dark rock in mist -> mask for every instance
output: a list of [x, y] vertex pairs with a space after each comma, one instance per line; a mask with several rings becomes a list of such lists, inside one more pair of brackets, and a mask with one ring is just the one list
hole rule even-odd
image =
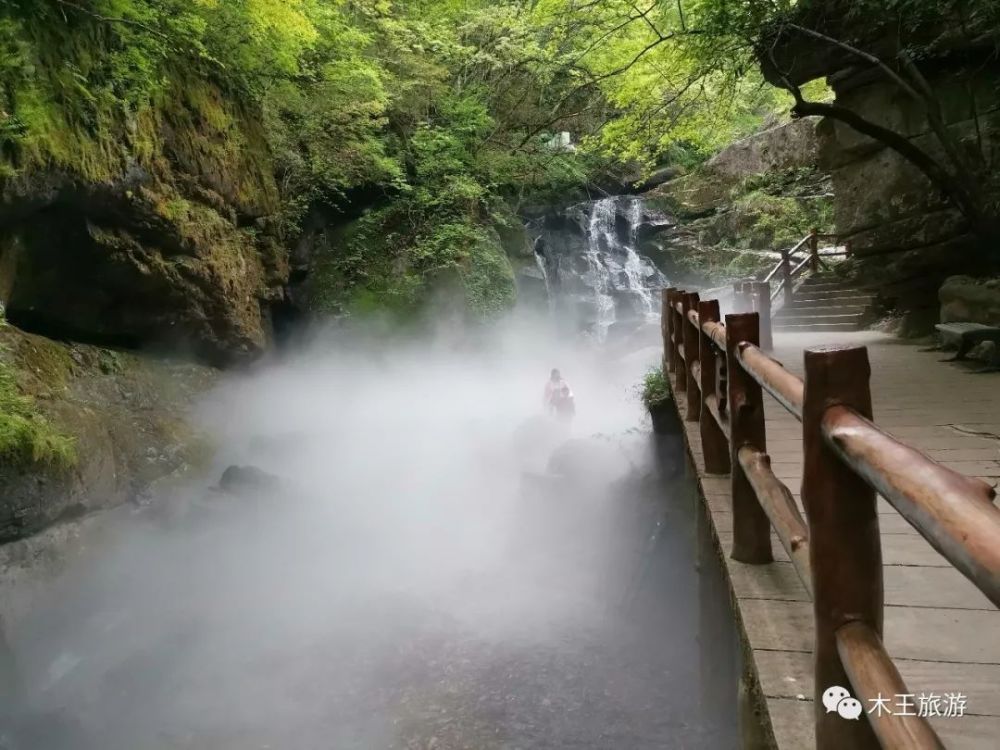
[[219, 489], [231, 494], [243, 496], [248, 495], [258, 495], [273, 492], [279, 489], [283, 481], [278, 477], [253, 466], [241, 466], [231, 465], [224, 470], [218, 485]]

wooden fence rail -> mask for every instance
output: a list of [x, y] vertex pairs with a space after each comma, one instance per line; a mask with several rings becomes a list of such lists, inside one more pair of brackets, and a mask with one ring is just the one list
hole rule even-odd
[[[772, 562], [771, 533], [772, 526], [813, 600], [815, 636], [814, 658], [816, 743], [820, 750], [895, 748], [920, 750], [944, 747], [931, 725], [921, 716], [865, 711], [869, 721], [850, 721], [825, 710], [821, 696], [827, 687], [850, 684], [863, 706], [877, 697], [909, 692], [882, 643], [883, 576], [876, 492], [886, 499], [936, 549], [1000, 608], [1000, 511], [992, 503], [995, 491], [985, 483], [950, 470], [880, 429], [872, 420], [869, 361], [866, 347], [816, 347], [805, 351], [805, 380], [798, 378], [762, 350], [761, 311], [730, 313], [722, 324], [717, 300], [700, 300], [697, 294], [672, 288], [663, 290], [664, 371], [674, 376], [674, 392], [687, 400], [686, 420], [699, 422], [706, 472], [731, 475], [733, 531], [731, 558], [751, 565]], [[772, 472], [766, 444], [764, 391], [803, 423], [804, 463], [801, 493], [804, 518], [791, 491]], [[747, 309], [772, 296], [765, 284], [735, 288], [737, 309]]]
[[[783, 297], [784, 305], [793, 302], [795, 281], [807, 269], [814, 273], [820, 272], [821, 267], [827, 267], [824, 258], [850, 256], [850, 249], [846, 245], [844, 250], [828, 250], [820, 253], [819, 244], [821, 239], [837, 241], [837, 235], [822, 233], [814, 228], [792, 248], [781, 250], [781, 259], [763, 278], [762, 283], [766, 284], [770, 294], [767, 306], [768, 315], [773, 301], [779, 297]], [[738, 312], [747, 312], [753, 310], [760, 312], [763, 319], [766, 313], [756, 307], [742, 308], [738, 299], [736, 306]], [[777, 282], [772, 291], [770, 285], [772, 280]]]

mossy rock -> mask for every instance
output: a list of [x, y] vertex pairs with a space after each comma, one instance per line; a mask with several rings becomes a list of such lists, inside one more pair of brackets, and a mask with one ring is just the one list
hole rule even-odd
[[36, 28], [32, 19], [20, 18], [21, 36], [32, 41], [32, 71], [7, 69], [0, 191], [0, 299], [8, 308], [8, 318], [29, 330], [96, 343], [136, 347], [172, 347], [196, 354], [218, 364], [256, 356], [269, 340], [268, 305], [280, 298], [289, 274], [286, 252], [277, 241], [273, 217], [281, 207], [261, 112], [237, 91], [226, 90], [196, 66], [177, 66], [149, 80], [149, 90], [133, 104], [92, 99], [80, 85], [66, 91], [65, 71], [102, 76], [114, 35], [69, 32], [59, 24]]
[[0, 543], [27, 536], [61, 520], [137, 498], [148, 484], [190, 465], [205, 463], [211, 448], [184, 417], [193, 397], [214, 382], [215, 371], [192, 364], [161, 362], [102, 348], [51, 341], [4, 323], [0, 325], [0, 481], [5, 489], [0, 500]]

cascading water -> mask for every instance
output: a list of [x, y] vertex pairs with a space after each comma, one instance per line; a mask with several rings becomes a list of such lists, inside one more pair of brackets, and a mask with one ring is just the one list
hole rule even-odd
[[615, 301], [609, 292], [612, 287], [611, 271], [609, 259], [602, 249], [615, 247], [617, 243], [615, 223], [616, 215], [616, 205], [611, 197], [593, 203], [590, 211], [587, 250], [585, 256], [589, 269], [588, 274], [595, 297], [597, 312], [597, 339], [603, 341], [611, 324], [615, 323], [616, 315]]
[[650, 315], [655, 312], [652, 292], [646, 280], [651, 276], [662, 276], [652, 263], [638, 254], [636, 250], [638, 235], [638, 229], [643, 217], [643, 203], [641, 198], [632, 197], [627, 212], [629, 226], [628, 231], [629, 242], [623, 246], [626, 256], [623, 269], [627, 276], [630, 288], [637, 292], [641, 301], [645, 315]]
[[648, 322], [658, 314], [659, 289], [667, 285], [666, 279], [651, 260], [640, 253], [643, 226], [662, 220], [658, 214], [648, 212], [642, 196], [617, 196], [576, 204], [528, 224], [535, 237], [534, 252], [540, 276], [532, 269], [532, 278], [543, 281], [550, 308], [562, 323], [572, 325], [571, 331], [580, 332], [603, 343], [613, 331], [615, 336], [625, 335]]

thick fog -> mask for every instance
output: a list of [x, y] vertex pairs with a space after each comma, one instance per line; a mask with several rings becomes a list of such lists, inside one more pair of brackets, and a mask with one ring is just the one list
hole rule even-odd
[[[31, 612], [8, 626], [17, 682], [3, 713], [2, 747], [11, 750], [283, 749], [456, 749], [733, 747], [734, 643], [714, 560], [697, 533], [694, 499], [677, 438], [652, 438], [636, 389], [644, 373], [660, 356], [655, 331], [647, 346], [568, 343], [540, 325], [520, 322], [474, 338], [445, 335], [387, 339], [326, 332], [248, 373], [229, 375], [192, 415], [217, 447], [210, 466], [118, 522], [102, 544], [48, 590]], [[542, 393], [551, 368], [559, 368], [575, 393], [576, 417], [562, 422], [545, 413]]]

